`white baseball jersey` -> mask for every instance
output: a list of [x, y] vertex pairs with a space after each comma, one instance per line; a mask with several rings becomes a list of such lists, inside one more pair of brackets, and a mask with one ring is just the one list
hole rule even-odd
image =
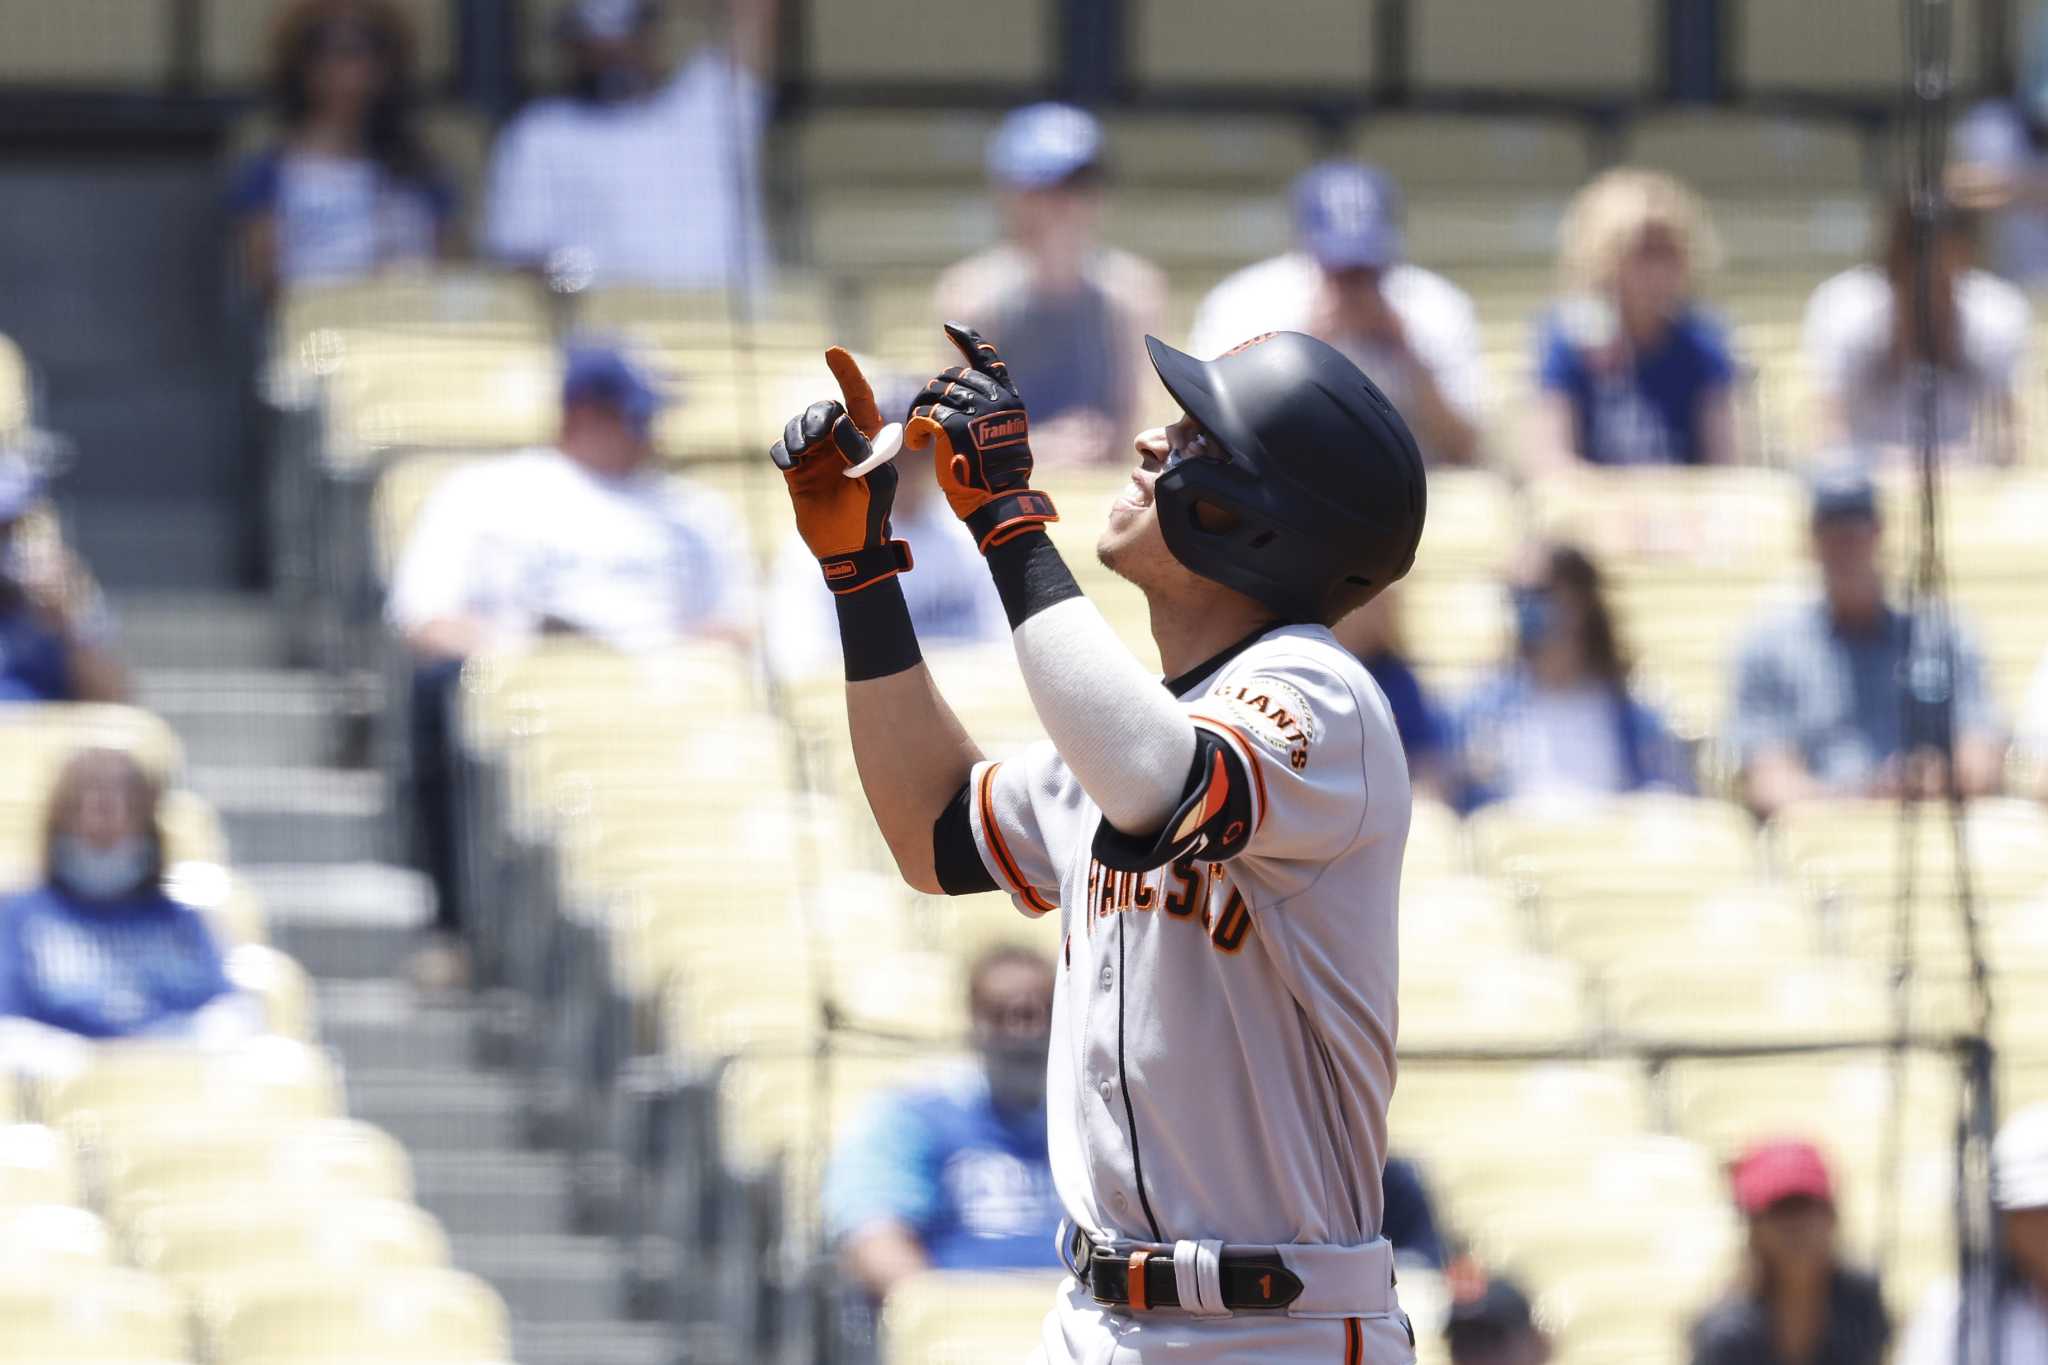
[[[1060, 913], [1063, 925], [1049, 1073], [1050, 1152], [1055, 1184], [1069, 1218], [1101, 1244], [1219, 1238], [1235, 1244], [1364, 1244], [1380, 1234], [1387, 1109], [1394, 1082], [1397, 999], [1397, 894], [1411, 807], [1407, 769], [1386, 699], [1363, 667], [1324, 627], [1277, 627], [1169, 685], [1208, 742], [1197, 754], [1218, 758], [1181, 829], [1215, 818], [1206, 847], [1146, 872], [1116, 871], [1096, 858], [1103, 816], [1049, 743], [974, 769], [968, 791], [971, 829], [987, 871], [1027, 915]], [[1249, 790], [1217, 791], [1229, 768]]]

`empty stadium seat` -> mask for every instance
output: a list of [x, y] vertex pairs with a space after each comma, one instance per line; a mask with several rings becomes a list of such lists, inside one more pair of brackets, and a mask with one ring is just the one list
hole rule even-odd
[[59, 5], [43, 0], [0, 0], [0, 33], [7, 35], [0, 47], [0, 85], [97, 88], [111, 90], [159, 91], [170, 82], [174, 60], [175, 6], [172, 0], [67, 0]]
[[1865, 195], [1868, 171], [1867, 148], [1856, 126], [1848, 121], [1727, 110], [1676, 109], [1643, 115], [1630, 125], [1624, 156], [1627, 162], [1668, 172], [1708, 197], [1787, 198], [1803, 200], [1826, 196], [1855, 199]]
[[[801, 59], [804, 78], [817, 87], [903, 82], [922, 85], [933, 77], [929, 54], [933, 37], [958, 19], [958, 11], [941, 0], [905, 0], [882, 9], [850, 6], [830, 0], [809, 0], [799, 21], [804, 41]], [[945, 79], [991, 91], [1012, 90], [1020, 94], [1041, 87], [1051, 76], [1057, 49], [1056, 12], [1049, 0], [1022, 1], [976, 14], [976, 42], [950, 51], [944, 69]]]
[[403, 1148], [387, 1133], [359, 1121], [335, 1118], [266, 1120], [240, 1115], [176, 1113], [97, 1135], [95, 1153], [105, 1198], [116, 1215], [152, 1203], [249, 1198], [254, 1191], [283, 1191], [300, 1198], [408, 1200], [413, 1196], [410, 1167]]
[[1404, 864], [1399, 934], [1405, 960], [1447, 960], [1525, 951], [1528, 946], [1527, 926], [1508, 885], [1479, 877], [1419, 876]]
[[448, 1269], [415, 1269], [337, 1276], [322, 1273], [279, 1278], [250, 1285], [214, 1330], [215, 1359], [219, 1365], [353, 1365], [367, 1359], [397, 1365], [494, 1365], [509, 1360], [508, 1318], [503, 1302], [485, 1282], [471, 1275]]
[[0, 1362], [12, 1365], [168, 1365], [187, 1360], [191, 1354], [183, 1306], [167, 1283], [138, 1271], [114, 1268], [86, 1269], [65, 1266], [45, 1273], [10, 1274], [0, 1278]]
[[17, 344], [5, 336], [0, 336], [0, 447], [19, 436], [33, 419], [33, 395], [32, 378], [25, 358]]
[[1810, 554], [1809, 495], [1798, 479], [1781, 471], [1758, 468], [1680, 468], [1586, 469], [1564, 478], [1548, 477], [1528, 490], [1534, 519], [1545, 535], [1575, 542], [1591, 553], [1614, 579], [1676, 576], [1694, 582], [1771, 581], [1803, 569]]
[[37, 791], [47, 791], [57, 767], [76, 750], [83, 747], [110, 747], [130, 752], [151, 773], [161, 778], [175, 775], [182, 763], [182, 749], [170, 726], [158, 716], [136, 707], [87, 703], [0, 703], [0, 766], [15, 780]]
[[105, 1266], [113, 1262], [113, 1241], [104, 1222], [89, 1210], [71, 1205], [50, 1203], [0, 1204], [0, 1266], [9, 1274], [19, 1274], [44, 1266], [52, 1268]]
[[868, 189], [875, 186], [912, 184], [978, 186], [984, 177], [984, 152], [998, 120], [992, 115], [956, 109], [903, 110], [830, 108], [817, 110], [802, 118], [791, 132], [794, 174], [807, 193], [822, 193], [837, 187]]
[[1637, 1045], [1679, 1048], [1708, 1045], [1775, 1046], [1831, 1041], [1865, 1042], [1888, 1035], [1888, 1000], [1881, 976], [1859, 965], [1824, 962], [1761, 964], [1742, 956], [1718, 961], [1695, 955], [1687, 958], [1633, 961], [1628, 972], [1615, 974], [1605, 983], [1616, 1034]]
[[1379, 68], [1376, 25], [1377, 5], [1351, 0], [1278, 0], [1256, 8], [1222, 0], [1137, 0], [1129, 16], [1131, 76], [1142, 87], [1166, 90], [1206, 87], [1336, 91], [1355, 99], [1366, 96], [1376, 80]]
[[1492, 575], [1503, 570], [1519, 539], [1522, 515], [1511, 487], [1500, 474], [1482, 470], [1433, 470], [1428, 479], [1429, 510], [1413, 573], [1430, 578]]
[[1815, 915], [1788, 888], [1763, 883], [1689, 896], [1654, 887], [1636, 888], [1624, 872], [1607, 887], [1583, 886], [1570, 894], [1546, 896], [1541, 909], [1547, 946], [1595, 974], [1627, 974], [1636, 962], [1681, 959], [1691, 955], [1718, 961], [1748, 961], [1760, 966], [1796, 962], [1813, 956], [1819, 943]]
[[263, 1025], [267, 1033], [309, 1043], [316, 1033], [312, 978], [296, 961], [275, 949], [259, 944], [241, 944], [228, 951], [225, 970], [232, 985], [260, 1002], [264, 1012]]
[[[1371, 114], [1358, 124], [1350, 148], [1357, 157], [1382, 167], [1400, 183], [1407, 199], [1551, 196], [1561, 201], [1582, 185], [1595, 170], [1587, 125], [1569, 118], [1526, 114], [1511, 116], [1390, 112]], [[1426, 249], [1427, 243], [1411, 242], [1412, 247]]]
[[[1542, 901], [1613, 895], [1619, 889], [1636, 895], [1679, 894], [1691, 898], [1718, 887], [1739, 885], [1758, 871], [1754, 831], [1746, 812], [1729, 803], [1660, 793], [1647, 793], [1579, 802], [1505, 801], [1482, 808], [1467, 819], [1478, 866], [1493, 875], [1509, 878], [1529, 888]], [[1614, 859], [1617, 848], [1629, 851], [1625, 869], [1617, 869]]]
[[1032, 1272], [990, 1273], [940, 1271], [912, 1277], [892, 1291], [880, 1326], [883, 1365], [982, 1365], [986, 1362], [1028, 1358], [1039, 1345], [1043, 1322], [1054, 1305], [1060, 1282], [1058, 1276]]
[[[1843, 894], [1877, 898], [1897, 891], [1903, 871], [1904, 840], [1899, 808], [1894, 802], [1841, 800], [1800, 803], [1778, 812], [1767, 831], [1778, 864], [1789, 874], [1799, 876], [1816, 895]], [[2015, 799], [1981, 799], [1970, 804], [1965, 824], [1974, 886], [1984, 896], [2020, 896], [2035, 893], [2048, 883], [2048, 817], [2036, 803]], [[1912, 841], [1919, 893], [1933, 895], [1955, 884], [1954, 850], [1946, 808], [1938, 802], [1917, 807], [1917, 833]]]
[[1179, 113], [1112, 113], [1105, 118], [1108, 170], [1118, 183], [1252, 188], [1278, 194], [1316, 158], [1317, 143], [1307, 122], [1296, 118], [1242, 114], [1202, 116]]
[[1444, 803], [1424, 797], [1414, 801], [1403, 864], [1404, 880], [1459, 876], [1468, 871], [1464, 827], [1455, 810]]
[[1418, 0], [1409, 6], [1409, 78], [1415, 90], [1427, 92], [1522, 92], [1628, 99], [1646, 94], [1659, 84], [1655, 9], [1632, 0], [1553, 0], [1540, 6], [1501, 5], [1489, 0]]
[[[201, 76], [207, 86], [222, 90], [244, 91], [267, 85], [270, 79], [274, 22], [288, 7], [284, 0], [202, 0], [199, 17]], [[414, 31], [416, 73], [422, 85], [430, 88], [445, 85], [452, 68], [455, 39], [453, 9], [441, 0], [393, 0]]]
[[52, 1084], [43, 1098], [44, 1117], [55, 1124], [99, 1129], [162, 1116], [202, 1105], [219, 1114], [236, 1114], [253, 1118], [319, 1118], [337, 1115], [342, 1106], [339, 1079], [326, 1055], [300, 1042], [282, 1038], [260, 1038], [234, 1048], [214, 1050], [150, 1042], [126, 1042], [101, 1046], [85, 1073]]
[[1416, 1052], [1512, 1049], [1576, 1048], [1585, 1044], [1594, 1032], [1579, 972], [1565, 962], [1540, 956], [1502, 954], [1494, 958], [1445, 962], [1404, 962], [1400, 987], [1402, 1048]]
[[61, 1134], [50, 1128], [28, 1123], [0, 1123], [0, 1208], [22, 1205], [76, 1203], [82, 1194], [74, 1150]]
[[1623, 1062], [1492, 1062], [1412, 1060], [1403, 1058], [1389, 1113], [1389, 1139], [1392, 1153], [1420, 1160], [1431, 1175], [1439, 1195], [1455, 1207], [1466, 1180], [1516, 1165], [1514, 1150], [1578, 1154], [1589, 1145], [1641, 1136], [1649, 1124], [1648, 1094], [1638, 1067]]
[[[1753, 94], [1812, 94], [1861, 98], [1891, 104], [1905, 84], [1907, 70], [1904, 25], [1898, 12], [1874, 10], [1861, 0], [1807, 0], [1792, 6], [1769, 0], [1732, 0], [1730, 21], [1734, 38], [1733, 81], [1740, 90]], [[1976, 5], [1943, 5], [1940, 12], [1956, 16], [1950, 36], [1950, 67], [1958, 87], [1968, 89], [1977, 82], [1979, 47]]]
[[271, 1270], [322, 1270], [343, 1277], [367, 1271], [440, 1268], [448, 1265], [448, 1240], [436, 1220], [411, 1204], [391, 1200], [313, 1197], [290, 1190], [278, 1190], [270, 1197], [235, 1201], [208, 1199], [150, 1204], [137, 1210], [124, 1227], [125, 1239], [138, 1266], [195, 1290], [229, 1294], [237, 1277], [246, 1282]]

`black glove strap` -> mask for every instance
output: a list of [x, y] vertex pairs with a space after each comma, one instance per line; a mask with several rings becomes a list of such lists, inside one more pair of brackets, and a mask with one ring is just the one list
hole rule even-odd
[[827, 587], [836, 595], [850, 594], [911, 569], [913, 565], [910, 549], [906, 542], [895, 540], [882, 545], [842, 555], [821, 558], [820, 563]]
[[983, 554], [1015, 536], [1059, 518], [1050, 498], [1040, 491], [1026, 488], [996, 495], [965, 518], [965, 523]]

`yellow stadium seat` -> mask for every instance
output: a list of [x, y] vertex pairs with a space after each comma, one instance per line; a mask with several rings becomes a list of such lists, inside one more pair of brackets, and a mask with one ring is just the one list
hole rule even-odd
[[[1678, 1059], [1669, 1064], [1666, 1077], [1673, 1118], [1679, 1130], [1730, 1160], [1751, 1141], [1804, 1137], [1821, 1145], [1850, 1183], [1874, 1178], [1879, 1169], [1892, 1098], [1890, 1061], [1886, 1055], [1872, 1051], [1776, 1058]], [[1908, 1058], [1902, 1130], [1907, 1151], [1944, 1150], [1955, 1115], [1954, 1068], [1938, 1058], [1922, 1055]]]
[[977, 184], [984, 174], [984, 152], [997, 124], [996, 117], [959, 109], [879, 110], [835, 108], [816, 111], [801, 119], [791, 134], [798, 182], [814, 192], [847, 187], [910, 183]]
[[1526, 951], [1528, 945], [1527, 924], [1507, 885], [1479, 877], [1419, 877], [1404, 867], [1401, 901], [1400, 934], [1403, 956], [1408, 961], [1455, 960], [1470, 956], [1485, 957]]
[[1496, 958], [1439, 963], [1404, 962], [1401, 985], [1401, 1040], [1404, 1048], [1418, 1051], [1502, 1048], [1519, 1049], [1580, 1046], [1592, 1035], [1592, 1022], [1578, 971], [1565, 962], [1539, 956], [1502, 954]]
[[157, 1278], [129, 1269], [62, 1267], [46, 1273], [0, 1276], [0, 1360], [12, 1365], [164, 1365], [189, 1359], [190, 1344], [183, 1306], [169, 1285]]
[[1278, 193], [1315, 159], [1316, 144], [1308, 124], [1297, 118], [1240, 114], [1213, 116], [1133, 112], [1108, 115], [1106, 122], [1107, 155], [1111, 172], [1120, 183], [1184, 185], [1191, 180], [1206, 186], [1259, 188]]
[[70, 1143], [55, 1129], [28, 1123], [0, 1123], [0, 1208], [23, 1205], [76, 1203], [82, 1194], [75, 1154]]
[[1436, 470], [1430, 474], [1428, 488], [1429, 507], [1415, 572], [1428, 577], [1486, 576], [1501, 573], [1520, 538], [1521, 513], [1511, 486], [1496, 472], [1476, 470]]
[[509, 1359], [508, 1319], [504, 1304], [486, 1283], [472, 1275], [448, 1269], [414, 1269], [339, 1276], [318, 1273], [256, 1281], [235, 1295], [236, 1303], [214, 1329], [215, 1359], [219, 1365], [353, 1365], [370, 1359], [395, 1365], [494, 1365]]
[[0, 30], [8, 39], [0, 48], [0, 83], [16, 86], [93, 87], [108, 89], [160, 90], [169, 82], [174, 61], [174, 7], [170, 0], [71, 0], [55, 6], [44, 0], [7, 0], [0, 4]]
[[1855, 200], [1865, 194], [1866, 148], [1855, 126], [1849, 122], [1721, 110], [1684, 109], [1647, 114], [1631, 125], [1625, 157], [1629, 162], [1669, 172], [1707, 196], [1785, 197], [1806, 200], [1829, 195]]
[[[1505, 801], [1484, 807], [1468, 818], [1478, 868], [1525, 886], [1543, 902], [1588, 894], [1610, 895], [1621, 889], [1644, 895], [1677, 893], [1692, 897], [1720, 886], [1740, 885], [1758, 872], [1755, 835], [1748, 815], [1733, 804], [1668, 794], [1648, 793], [1572, 803]], [[1627, 864], [1617, 868], [1614, 859], [1616, 849], [1627, 849]]]
[[1290, 213], [1285, 197], [1271, 192], [1233, 192], [1227, 187], [1214, 190], [1164, 189], [1153, 186], [1113, 186], [1107, 191], [1103, 213], [1103, 234], [1108, 241], [1142, 253], [1167, 270], [1223, 269], [1286, 250], [1294, 239]]
[[160, 778], [174, 777], [182, 765], [182, 749], [172, 729], [160, 717], [136, 707], [87, 703], [0, 703], [0, 767], [31, 790], [47, 791], [56, 770], [75, 750], [85, 747], [108, 747], [131, 752], [143, 766]]
[[[1351, 147], [1357, 156], [1390, 172], [1410, 200], [1470, 199], [1477, 192], [1565, 197], [1591, 176], [1594, 166], [1586, 125], [1573, 119], [1520, 114], [1513, 117], [1385, 112], [1367, 117], [1358, 127]], [[1427, 243], [1411, 242], [1417, 250], [1426, 250]]]
[[269, 1037], [219, 1050], [148, 1042], [102, 1044], [85, 1073], [53, 1084], [43, 1098], [43, 1115], [54, 1124], [94, 1130], [189, 1111], [197, 1105], [218, 1114], [282, 1118], [317, 1118], [337, 1116], [343, 1107], [339, 1079], [326, 1054], [292, 1039]]
[[286, 1191], [295, 1197], [406, 1201], [412, 1197], [411, 1169], [403, 1148], [388, 1133], [357, 1120], [333, 1119], [267, 1121], [243, 1116], [183, 1114], [144, 1122], [102, 1135], [96, 1144], [97, 1167], [109, 1208], [124, 1219], [131, 1210], [159, 1202], [231, 1201], [257, 1191]]
[[0, 440], [17, 438], [33, 419], [34, 411], [32, 378], [27, 362], [18, 345], [6, 336], [0, 336]]
[[[916, 83], [929, 78], [928, 52], [933, 36], [958, 19], [958, 12], [939, 0], [908, 0], [882, 8], [852, 7], [829, 0], [809, 0], [802, 19], [804, 77], [813, 84], [896, 82]], [[1027, 0], [975, 15], [980, 41], [949, 60], [949, 79], [971, 83], [987, 91], [1036, 89], [1051, 73], [1056, 56], [1055, 12], [1048, 0]]]
[[231, 1299], [237, 1277], [245, 1282], [274, 1270], [300, 1273], [318, 1270], [343, 1278], [368, 1271], [444, 1268], [448, 1264], [449, 1244], [438, 1222], [419, 1208], [399, 1201], [309, 1197], [293, 1191], [277, 1191], [273, 1197], [232, 1201], [210, 1199], [152, 1204], [138, 1209], [124, 1227], [124, 1237], [137, 1266], [191, 1289]]
[[[1698, 1269], [1676, 1268], [1662, 1264], [1599, 1267], [1559, 1279], [1538, 1296], [1537, 1309], [1543, 1321], [1556, 1324], [1560, 1360], [1589, 1365], [1681, 1365], [1689, 1358], [1684, 1334], [1691, 1321], [1725, 1284], [1730, 1271], [1727, 1260]], [[1699, 1260], [1707, 1261], [1712, 1244], [1699, 1249]]]
[[166, 890], [199, 911], [218, 940], [225, 946], [260, 943], [267, 939], [265, 909], [253, 889], [227, 869], [213, 862], [175, 862], [166, 870]]
[[1681, 959], [1694, 954], [1716, 961], [1745, 961], [1768, 966], [1810, 958], [1818, 947], [1817, 918], [1788, 888], [1764, 882], [1694, 896], [1672, 895], [1660, 889], [1637, 890], [1623, 874], [1605, 894], [1589, 886], [1566, 896], [1546, 897], [1541, 911], [1548, 946], [1595, 974], [1627, 974], [1636, 962]]
[[883, 1365], [986, 1365], [990, 1362], [1029, 1359], [1041, 1341], [1044, 1320], [1053, 1307], [1061, 1281], [1057, 1276], [1032, 1272], [988, 1273], [939, 1271], [922, 1274], [902, 1283], [891, 1293], [880, 1325]]
[[1414, 800], [1403, 864], [1403, 880], [1461, 876], [1470, 869], [1464, 826], [1455, 810], [1446, 803], [1426, 798]]
[[1491, 1062], [1410, 1060], [1403, 1058], [1388, 1118], [1392, 1152], [1420, 1160], [1434, 1176], [1440, 1195], [1455, 1204], [1466, 1179], [1519, 1164], [1514, 1150], [1577, 1152], [1589, 1144], [1618, 1142], [1643, 1133], [1649, 1122], [1648, 1096], [1642, 1077], [1632, 1064], [1616, 1062]]
[[[280, 0], [204, 0], [199, 12], [201, 76], [209, 87], [225, 90], [248, 90], [269, 85], [271, 74], [271, 46], [274, 22], [288, 7]], [[452, 10], [435, 0], [397, 0], [396, 7], [413, 29], [417, 78], [431, 88], [443, 84], [451, 72], [455, 37]]]
[[1405, 619], [1418, 624], [1409, 637], [1415, 666], [1427, 684], [1450, 693], [1461, 692], [1481, 674], [1502, 664], [1509, 656], [1513, 637], [1509, 595], [1499, 578], [1488, 575], [1445, 577], [1425, 576], [1402, 584], [1401, 609]]
[[549, 347], [521, 341], [428, 347], [402, 343], [374, 356], [360, 354], [326, 376], [321, 390], [324, 433], [320, 457], [337, 470], [363, 469], [375, 463], [388, 451], [407, 447], [457, 447], [505, 448], [540, 444], [552, 438], [560, 426], [559, 356]]
[[247, 943], [231, 949], [226, 958], [226, 974], [235, 987], [262, 1002], [265, 1032], [304, 1042], [312, 1041], [316, 1031], [311, 977], [295, 960], [271, 947]]
[[45, 1266], [52, 1268], [104, 1266], [113, 1263], [113, 1242], [105, 1224], [98, 1216], [83, 1208], [62, 1204], [0, 1204], [0, 1268], [13, 1275]]
[[[1893, 98], [1901, 87], [1907, 73], [1904, 25], [1897, 13], [1875, 11], [1858, 0], [1806, 0], [1790, 7], [1770, 0], [1737, 0], [1730, 21], [1736, 39], [1732, 77], [1739, 90], [1759, 94], [1789, 93]], [[1979, 47], [1976, 5], [1942, 6], [1942, 13], [1957, 16], [1950, 35], [1951, 75], [1961, 89], [1969, 89], [1977, 82]]]
[[1817, 961], [1793, 965], [1757, 962], [1744, 957], [1720, 961], [1694, 956], [1688, 958], [1632, 961], [1628, 972], [1615, 974], [1605, 983], [1615, 1028], [1620, 1035], [1639, 1044], [1683, 1047], [1689, 1044], [1772, 1045], [1830, 1041], [1857, 1042], [1884, 1036], [1888, 1027], [1887, 999], [1881, 976], [1857, 965]]
[[1553, 0], [1541, 6], [1498, 5], [1489, 0], [1420, 0], [1409, 7], [1409, 61], [1411, 82], [1419, 91], [1521, 91], [1630, 97], [1648, 93], [1657, 81], [1657, 28], [1652, 10], [1632, 0]]
[[1547, 477], [1530, 490], [1536, 523], [1547, 537], [1572, 541], [1588, 551], [1615, 578], [1663, 574], [1694, 581], [1703, 575], [1723, 584], [1731, 577], [1747, 581], [1774, 581], [1804, 567], [1809, 553], [1808, 495], [1796, 478], [1779, 470], [1755, 468], [1646, 468], [1642, 469], [1588, 469], [1564, 478]]
[[[1889, 801], [1841, 801], [1800, 803], [1777, 813], [1768, 826], [1769, 841], [1781, 869], [1799, 878], [1818, 896], [1847, 894], [1876, 898], [1896, 891], [1902, 878], [1903, 833], [1898, 805]], [[1974, 886], [1980, 896], [2029, 896], [2048, 888], [2048, 815], [2037, 804], [2017, 799], [1983, 799], [1971, 803], [1965, 823]], [[1937, 895], [1955, 884], [1954, 852], [1946, 806], [1929, 802], [1917, 808], [1913, 843], [1917, 888], [1922, 895]]]
[[1379, 75], [1374, 6], [1350, 0], [1282, 0], [1257, 8], [1209, 0], [1140, 0], [1128, 17], [1132, 75], [1139, 86], [1171, 90], [1198, 87], [1333, 89], [1360, 95], [1370, 88]]

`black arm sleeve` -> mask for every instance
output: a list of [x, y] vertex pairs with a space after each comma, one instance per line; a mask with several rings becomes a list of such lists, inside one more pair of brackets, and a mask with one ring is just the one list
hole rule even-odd
[[973, 836], [969, 811], [970, 783], [963, 784], [933, 825], [934, 871], [942, 890], [951, 897], [998, 890], [997, 882], [988, 872], [981, 858]]
[[1188, 856], [1207, 862], [1223, 862], [1243, 851], [1250, 838], [1252, 809], [1251, 778], [1240, 759], [1219, 736], [1199, 726], [1195, 728], [1196, 748], [1183, 797], [1160, 830], [1149, 836], [1131, 836], [1118, 831], [1105, 817], [1099, 824], [1092, 845], [1093, 856], [1107, 868], [1125, 872], [1145, 872]]

